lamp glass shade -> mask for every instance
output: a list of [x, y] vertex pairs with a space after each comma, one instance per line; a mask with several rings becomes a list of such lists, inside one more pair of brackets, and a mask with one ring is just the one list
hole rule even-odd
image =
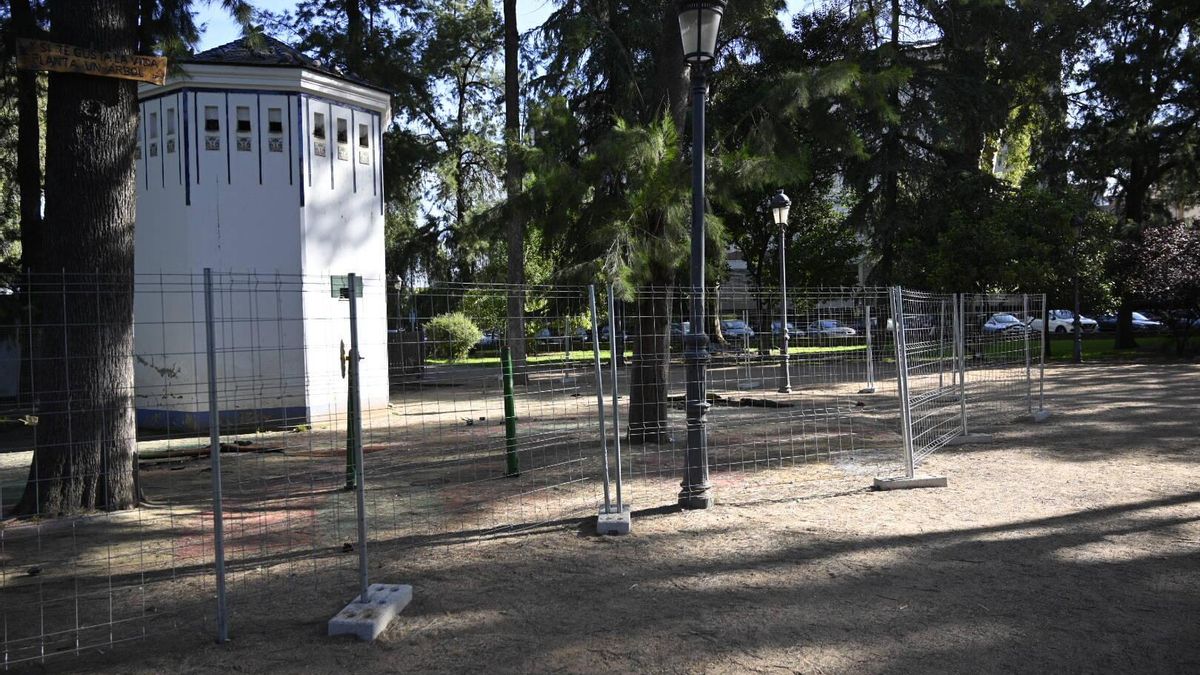
[[781, 188], [770, 199], [770, 206], [772, 213], [774, 223], [781, 227], [787, 224], [790, 208], [791, 201]]
[[719, 0], [691, 0], [680, 5], [678, 17], [685, 61], [692, 64], [704, 63], [713, 59], [715, 52], [717, 35], [724, 8], [726, 2]]

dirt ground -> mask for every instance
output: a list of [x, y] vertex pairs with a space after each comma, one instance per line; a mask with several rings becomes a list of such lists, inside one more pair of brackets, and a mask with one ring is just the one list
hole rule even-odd
[[[373, 645], [323, 637], [324, 623], [350, 598], [347, 594], [279, 601], [287, 615], [274, 622], [254, 623], [234, 617], [229, 645], [211, 644], [211, 631], [179, 630], [122, 645], [103, 655], [64, 656], [22, 668], [37, 672], [643, 672], [1006, 672], [1200, 672], [1200, 425], [1200, 364], [1055, 366], [1047, 373], [1047, 406], [1054, 415], [1044, 425], [1015, 424], [997, 430], [997, 444], [940, 449], [922, 468], [949, 477], [948, 489], [873, 493], [865, 476], [828, 467], [792, 474], [786, 470], [716, 475], [718, 507], [702, 512], [680, 512], [669, 503], [670, 485], [635, 490], [634, 496], [658, 495], [659, 503], [634, 503], [633, 535], [598, 538], [589, 522], [563, 521], [523, 531], [373, 551], [372, 580], [413, 584], [415, 600]], [[330, 575], [342, 575], [353, 589], [352, 563], [345, 559]]]

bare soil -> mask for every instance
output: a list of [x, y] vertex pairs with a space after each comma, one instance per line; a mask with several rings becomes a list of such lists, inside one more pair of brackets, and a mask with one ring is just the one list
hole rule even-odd
[[[149, 639], [18, 667], [38, 672], [681, 672], [925, 673], [930, 672], [1200, 672], [1200, 393], [1200, 365], [1178, 364], [1055, 366], [1047, 374], [1048, 423], [999, 427], [996, 444], [940, 449], [922, 468], [950, 478], [946, 489], [873, 493], [866, 472], [847, 461], [714, 475], [719, 505], [705, 512], [681, 512], [672, 505], [675, 478], [653, 473], [630, 484], [635, 530], [628, 537], [597, 537], [589, 520], [564, 519], [514, 532], [464, 526], [452, 536], [404, 537], [372, 543], [372, 580], [413, 584], [416, 599], [374, 644], [324, 637], [324, 624], [354, 594], [354, 555], [319, 550], [300, 560], [277, 561], [251, 528], [240, 535], [264, 554], [233, 571], [231, 643], [211, 644], [212, 627], [164, 621]], [[203, 513], [181, 508], [175, 516], [195, 520], [195, 553], [170, 551], [181, 564], [175, 591], [192, 590], [197, 604], [211, 603], [211, 580], [186, 568], [204, 569]], [[305, 537], [304, 504], [291, 502], [285, 524], [295, 537]], [[167, 607], [164, 597], [144, 601]]]

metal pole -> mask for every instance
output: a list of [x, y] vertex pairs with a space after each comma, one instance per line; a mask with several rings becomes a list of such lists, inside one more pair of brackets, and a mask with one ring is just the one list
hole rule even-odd
[[965, 355], [966, 344], [965, 339], [965, 306], [963, 294], [957, 294], [955, 300], [955, 313], [954, 317], [955, 325], [956, 367], [958, 372], [960, 405], [961, 431], [963, 436], [968, 435], [967, 406]]
[[348, 367], [350, 358], [346, 355], [347, 367], [347, 411], [345, 484], [344, 489], [348, 491], [355, 489], [357, 472], [355, 451], [356, 443], [355, 433], [357, 413], [355, 409], [354, 393], [357, 389], [357, 384], [354, 378], [354, 371]]
[[[1044, 410], [1044, 373], [1046, 352], [1045, 351], [1046, 329], [1048, 322], [1045, 318], [1043, 323], [1044, 329], [1040, 334], [1041, 345], [1039, 348], [1039, 395], [1038, 407], [1039, 411]], [[1046, 313], [1046, 295], [1041, 293], [1040, 302], [1040, 310], [1043, 317]]]
[[591, 328], [597, 403], [600, 437], [602, 442], [603, 460], [603, 473], [604, 507], [605, 513], [611, 513], [608, 441], [605, 429], [605, 418], [602, 373], [599, 344], [599, 331], [594, 284], [589, 284], [588, 288], [591, 317]]
[[685, 472], [679, 495], [679, 505], [689, 509], [708, 509], [713, 503], [708, 472], [707, 425], [706, 371], [709, 358], [707, 337], [704, 322], [705, 266], [705, 107], [706, 87], [704, 65], [695, 63], [690, 67], [693, 122], [692, 172], [693, 190], [691, 236], [691, 331], [686, 337], [685, 359], [687, 368], [687, 447], [685, 455]]
[[945, 372], [944, 353], [944, 330], [945, 308], [945, 301], [944, 299], [939, 302], [938, 346], [938, 352], [937, 356], [939, 369], [939, 393], [944, 387], [944, 376]]
[[[1032, 398], [1031, 361], [1029, 329], [1022, 331], [1023, 335], [1026, 378], [1026, 397], [1027, 411], [1032, 414]], [[1027, 320], [1029, 315], [1029, 302], [1027, 293], [1022, 295], [1022, 321]]]
[[780, 224], [780, 257], [781, 303], [781, 326], [782, 336], [781, 351], [783, 374], [783, 383], [779, 389], [779, 393], [791, 393], [789, 351], [789, 334], [787, 322], [788, 313], [787, 308], [786, 252], [786, 224]]
[[[623, 513], [621, 444], [620, 440], [618, 360], [610, 357], [612, 406], [614, 452], [616, 467], [616, 499], [617, 513]], [[616, 325], [614, 313], [615, 304], [613, 286], [609, 283], [608, 287], [610, 336], [616, 336]], [[620, 341], [620, 351], [624, 352], [624, 342], [623, 337]], [[610, 341], [610, 348], [616, 349], [616, 341]]]
[[895, 343], [897, 363], [903, 445], [906, 476], [912, 479], [915, 475], [915, 466], [908, 381], [909, 376], [907, 363], [905, 325], [903, 311], [902, 288], [893, 286], [891, 293], [893, 323], [896, 332]]
[[[361, 415], [355, 415], [354, 425], [355, 447], [358, 550], [359, 554], [360, 602], [365, 603], [369, 602], [368, 591], [368, 572], [365, 485], [362, 439]], [[361, 404], [359, 386], [359, 362], [360, 358], [357, 321], [357, 288], [361, 281], [352, 273], [347, 276], [349, 295], [350, 353], [348, 375], [354, 384], [350, 395], [354, 410], [361, 410]]]
[[865, 329], [866, 349], [866, 366], [867, 386], [863, 393], [873, 393], [875, 389], [875, 385], [873, 367], [873, 349], [871, 328], [872, 328], [871, 308], [870, 305], [865, 305], [865, 321], [864, 325]]
[[213, 498], [213, 528], [217, 600], [217, 643], [225, 643], [228, 639], [228, 619], [226, 602], [225, 559], [223, 525], [220, 443], [219, 410], [216, 375], [217, 371], [215, 342], [212, 268], [205, 268], [203, 275], [204, 280], [207, 365], [209, 410], [211, 478]]

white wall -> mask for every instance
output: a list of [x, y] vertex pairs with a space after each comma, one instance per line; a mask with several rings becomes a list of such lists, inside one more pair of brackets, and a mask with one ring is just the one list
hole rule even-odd
[[[307, 408], [314, 418], [345, 412], [345, 386], [338, 356], [341, 341], [348, 343], [348, 302], [330, 297], [330, 275], [354, 272], [365, 277], [366, 294], [359, 306], [364, 378], [363, 405], [387, 405], [381, 156], [378, 145], [380, 112], [331, 101], [326, 77], [320, 99], [300, 91], [238, 90], [182, 90], [142, 101], [142, 159], [138, 163], [138, 212], [136, 233], [135, 366], [139, 410], [157, 410], [155, 426], [182, 424], [179, 415], [207, 411], [201, 271], [210, 266], [216, 276], [221, 410], [247, 413], [242, 421], [252, 421], [252, 411]], [[314, 157], [310, 120], [314, 110], [327, 114], [326, 156]], [[166, 117], [170, 108], [177, 114], [174, 152], [166, 153]], [[271, 134], [267, 124], [272, 107], [281, 110], [282, 133]], [[347, 120], [347, 144], [339, 160], [337, 118]], [[368, 123], [369, 139], [360, 162], [357, 124]], [[251, 126], [249, 133], [238, 130], [238, 107], [249, 109]], [[219, 129], [205, 130], [206, 107], [214, 107]], [[157, 113], [158, 139], [149, 138], [150, 112]], [[150, 158], [149, 142], [157, 142], [156, 157]]]
[[[327, 277], [352, 273], [362, 277], [363, 295], [358, 304], [360, 349], [361, 399], [365, 409], [386, 407], [388, 396], [384, 251], [381, 155], [379, 145], [379, 114], [318, 97], [305, 97], [305, 204], [302, 215], [302, 242], [304, 266], [307, 274]], [[325, 345], [327, 350], [338, 350], [342, 341], [349, 345], [348, 301], [332, 298], [328, 285], [305, 294], [306, 338], [310, 346]], [[321, 349], [309, 349], [306, 367], [314, 418], [343, 413], [345, 396], [323, 396], [323, 392], [344, 390], [339, 362]], [[317, 152], [319, 141], [312, 132], [316, 113], [325, 115], [326, 133], [324, 157]], [[337, 143], [337, 119], [345, 119], [348, 131], [345, 145]], [[367, 124], [367, 147], [359, 146], [358, 124]]]

